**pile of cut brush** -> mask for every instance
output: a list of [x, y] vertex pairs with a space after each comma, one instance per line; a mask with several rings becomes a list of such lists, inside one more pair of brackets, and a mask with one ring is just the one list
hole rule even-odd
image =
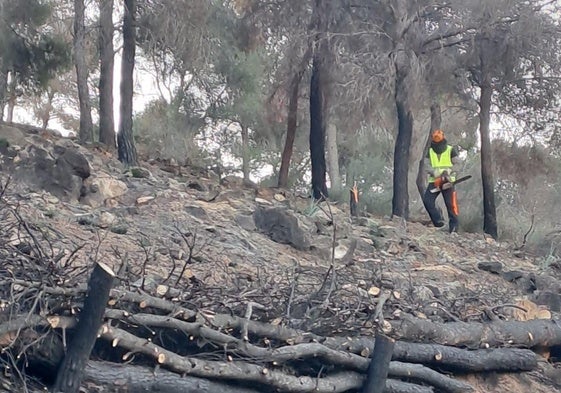
[[[192, 285], [151, 285], [144, 279], [131, 283], [123, 271], [115, 272], [101, 261], [77, 262], [79, 245], [73, 253], [57, 253], [47, 229], [33, 225], [22, 216], [16, 200], [8, 196], [5, 185], [0, 188], [0, 332], [1, 364], [0, 391], [52, 391], [76, 392], [81, 388], [87, 391], [234, 392], [473, 392], [472, 386], [453, 376], [493, 371], [516, 372], [532, 370], [537, 367], [538, 355], [529, 348], [561, 346], [561, 328], [551, 319], [520, 322], [493, 321], [488, 323], [436, 323], [416, 318], [403, 313], [390, 322], [378, 323], [386, 332], [377, 336], [328, 334], [294, 328], [281, 313], [265, 322], [259, 312], [263, 305], [248, 301], [244, 315], [223, 312], [224, 297], [236, 295], [224, 293], [201, 308], [199, 300], [204, 294]], [[295, 294], [288, 290], [286, 302]], [[329, 302], [336, 302], [337, 296], [330, 296]], [[380, 300], [379, 313], [385, 302]]]

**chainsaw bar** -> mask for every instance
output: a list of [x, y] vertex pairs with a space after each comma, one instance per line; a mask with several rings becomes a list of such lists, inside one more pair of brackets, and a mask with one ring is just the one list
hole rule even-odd
[[[446, 184], [451, 184], [451, 186], [465, 181], [471, 178], [473, 176], [471, 175], [467, 175], [460, 178], [453, 182], [445, 183]], [[436, 187], [430, 190], [431, 193], [435, 193], [441, 191], [441, 189], [440, 187]], [[444, 189], [447, 189], [451, 187], [448, 187]]]

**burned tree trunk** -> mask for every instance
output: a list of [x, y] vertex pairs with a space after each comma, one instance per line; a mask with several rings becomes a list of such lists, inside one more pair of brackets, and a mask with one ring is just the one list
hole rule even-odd
[[394, 153], [394, 162], [392, 211], [392, 215], [398, 216], [407, 219], [409, 215], [409, 205], [408, 182], [410, 148], [413, 130], [413, 117], [408, 100], [408, 86], [406, 85], [407, 67], [396, 60], [396, 77], [395, 98], [398, 121], [398, 133], [396, 139]]
[[114, 0], [104, 0], [100, 2], [100, 27], [99, 40], [100, 62], [99, 93], [99, 141], [111, 149], [115, 149], [115, 133], [113, 104], [113, 75], [114, 61], [113, 32], [114, 28], [113, 24], [112, 15], [114, 4]]
[[317, 200], [322, 200], [328, 196], [326, 181], [325, 137], [326, 139], [325, 126], [325, 109], [324, 102], [325, 100], [323, 87], [322, 74], [324, 65], [320, 53], [314, 54], [310, 90], [310, 138], [309, 136], [312, 173], [312, 186], [313, 198]]
[[88, 70], [86, 62], [86, 48], [85, 14], [85, 4], [84, 0], [74, 0], [75, 15], [74, 20], [74, 40], [73, 44], [74, 54], [74, 62], [76, 70], [78, 92], [80, 111], [80, 120], [79, 139], [81, 143], [89, 142], [93, 142], [93, 125], [92, 121], [90, 100], [87, 80], [88, 78]]
[[298, 107], [300, 84], [305, 70], [310, 60], [311, 55], [311, 51], [309, 48], [304, 55], [299, 67], [290, 84], [289, 100], [287, 120], [287, 131], [285, 143], [281, 158], [281, 165], [279, 170], [278, 187], [284, 188], [288, 187], [289, 171], [290, 163], [293, 152], [293, 148], [295, 140], [298, 120]]
[[494, 183], [492, 155], [492, 150], [490, 138], [490, 113], [491, 101], [493, 90], [487, 77], [481, 87], [480, 100], [480, 126], [481, 148], [481, 171], [483, 191], [484, 223], [484, 232], [490, 235], [496, 240], [498, 237], [498, 233], [494, 192]]
[[317, 29], [319, 32], [315, 37], [313, 58], [312, 63], [312, 72], [310, 84], [310, 134], [309, 138], [311, 162], [312, 188], [313, 198], [317, 200], [322, 200], [328, 197], [326, 174], [327, 170], [325, 153], [326, 145], [326, 123], [327, 117], [328, 77], [327, 61], [329, 53], [329, 46], [327, 40], [326, 33], [328, 29], [328, 21], [330, 5], [328, 1], [315, 0], [314, 12], [317, 23]]
[[74, 338], [70, 344], [68, 351], [59, 368], [53, 392], [74, 393], [79, 391], [85, 368], [97, 337], [102, 321], [115, 274], [112, 269], [99, 262], [94, 267], [88, 285], [88, 290], [83, 309], [80, 314], [79, 319]]
[[362, 393], [383, 393], [385, 389], [385, 384], [388, 374], [390, 363], [392, 357], [395, 340], [380, 334], [376, 334], [376, 344], [374, 348], [372, 357], [367, 372], [367, 377], [362, 390]]
[[121, 72], [121, 81], [120, 90], [121, 94], [120, 111], [120, 119], [119, 132], [117, 137], [118, 153], [118, 159], [125, 164], [131, 166], [137, 164], [137, 154], [133, 136], [133, 75], [135, 63], [136, 41], [136, 27], [135, 23], [136, 13], [136, 0], [125, 0], [125, 7], [123, 21], [123, 48]]

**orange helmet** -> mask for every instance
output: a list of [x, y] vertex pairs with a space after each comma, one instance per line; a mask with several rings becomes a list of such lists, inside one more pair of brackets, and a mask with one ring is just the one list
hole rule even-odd
[[438, 143], [445, 139], [444, 134], [444, 132], [440, 129], [436, 129], [438, 130], [433, 131], [432, 136], [432, 141], [436, 143]]

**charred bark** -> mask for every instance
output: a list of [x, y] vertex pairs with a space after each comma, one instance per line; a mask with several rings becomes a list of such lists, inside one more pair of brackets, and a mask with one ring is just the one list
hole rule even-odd
[[316, 52], [313, 58], [313, 62], [310, 89], [310, 135], [309, 139], [311, 160], [312, 184], [313, 199], [322, 200], [327, 198], [328, 194], [326, 182], [326, 170], [325, 147], [326, 130], [325, 117], [325, 95], [322, 75], [324, 66], [322, 57], [320, 53]]
[[74, 62], [76, 71], [80, 114], [80, 120], [79, 139], [81, 143], [89, 142], [93, 142], [93, 127], [89, 92], [87, 80], [88, 80], [88, 70], [86, 62], [86, 53], [85, 42], [86, 38], [85, 27], [85, 5], [84, 0], [74, 0], [74, 8], [75, 12], [74, 21], [74, 31], [73, 48]]
[[115, 149], [115, 131], [113, 105], [113, 75], [114, 61], [113, 32], [114, 28], [113, 24], [112, 15], [114, 4], [114, 0], [102, 0], [100, 3], [100, 23], [99, 42], [100, 64], [99, 95], [99, 141], [111, 149]]
[[388, 376], [389, 367], [392, 356], [395, 340], [380, 334], [376, 334], [376, 344], [374, 348], [372, 358], [368, 367], [366, 380], [362, 389], [362, 393], [382, 393], [385, 389], [385, 382]]
[[407, 341], [438, 343], [442, 345], [471, 348], [472, 349], [499, 347], [506, 344], [517, 347], [532, 348], [537, 346], [550, 347], [561, 345], [561, 326], [554, 320], [539, 319], [526, 321], [504, 321], [500, 320], [487, 323], [463, 322], [438, 323], [427, 320], [405, 316], [399, 321], [394, 321], [395, 326], [400, 332], [401, 338]]
[[[484, 232], [490, 235], [496, 240], [498, 237], [498, 231], [494, 193], [494, 182], [493, 167], [492, 150], [490, 138], [490, 113], [493, 89], [488, 75], [486, 75], [480, 87], [480, 114], [479, 112], [480, 122], [481, 154], [481, 171], [483, 191]], [[481, 62], [486, 62], [482, 57]]]
[[413, 130], [413, 117], [408, 100], [408, 88], [406, 81], [407, 70], [402, 69], [406, 66], [396, 64], [396, 85], [395, 98], [398, 122], [398, 131], [394, 151], [394, 162], [392, 210], [392, 215], [401, 217], [407, 219], [409, 215], [408, 173], [409, 167], [410, 148]]
[[123, 49], [121, 71], [121, 80], [120, 91], [121, 95], [120, 108], [120, 120], [119, 131], [117, 139], [118, 149], [118, 160], [129, 166], [137, 165], [137, 154], [133, 136], [133, 112], [133, 77], [135, 62], [136, 40], [136, 0], [125, 0], [125, 5], [123, 21]]
[[260, 391], [242, 387], [211, 381], [206, 379], [189, 376], [184, 376], [165, 370], [159, 370], [156, 372], [152, 369], [140, 366], [116, 364], [114, 363], [90, 361], [87, 366], [85, 372], [85, 380], [99, 386], [103, 386], [109, 392], [149, 392], [172, 393], [214, 393], [218, 392], [239, 393], [258, 393]]
[[328, 197], [328, 193], [326, 181], [326, 175], [327, 171], [325, 154], [326, 142], [327, 106], [328, 90], [328, 71], [327, 62], [329, 54], [329, 48], [326, 35], [328, 28], [328, 22], [330, 5], [328, 1], [315, 0], [314, 7], [314, 15], [318, 32], [315, 37], [314, 44], [314, 50], [312, 62], [312, 72], [310, 84], [310, 134], [309, 138], [311, 162], [312, 188], [312, 197], [317, 200], [322, 200]]
[[311, 54], [311, 50], [308, 49], [305, 54], [296, 73], [293, 77], [289, 89], [289, 102], [287, 120], [287, 129], [286, 138], [281, 158], [281, 165], [279, 170], [278, 187], [283, 188], [288, 188], [289, 171], [290, 163], [293, 152], [293, 148], [295, 140], [298, 120], [298, 107], [300, 84], [305, 70], [310, 60]]
[[82, 381], [84, 369], [87, 363], [97, 337], [98, 332], [101, 325], [109, 295], [115, 274], [110, 268], [103, 264], [98, 262], [94, 267], [88, 285], [88, 290], [83, 309], [80, 314], [78, 323], [74, 337], [69, 347], [68, 351], [59, 368], [54, 388], [54, 392], [72, 393], [78, 392]]

